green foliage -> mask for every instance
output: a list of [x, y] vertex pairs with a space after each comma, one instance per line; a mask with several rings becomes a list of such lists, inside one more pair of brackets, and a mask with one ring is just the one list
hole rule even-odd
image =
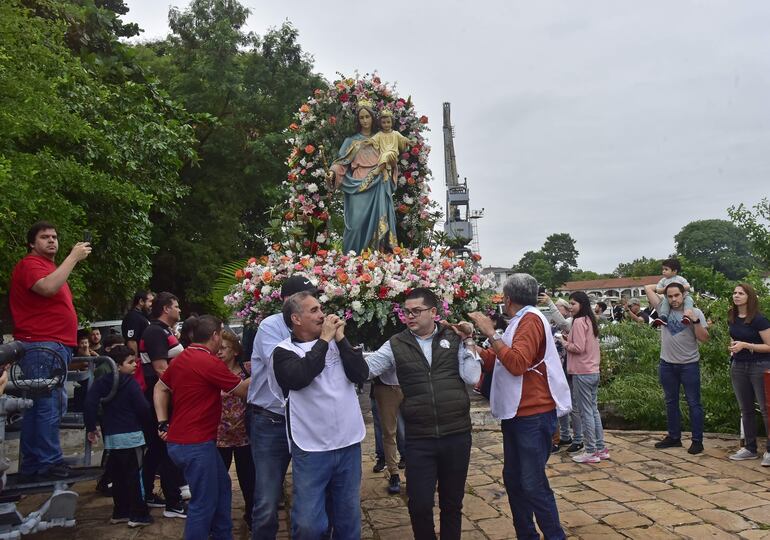
[[681, 274], [687, 279], [693, 290], [703, 294], [718, 297], [728, 297], [732, 291], [732, 282], [725, 275], [711, 267], [706, 267], [698, 264], [683, 257], [679, 257], [682, 268]]
[[[133, 66], [116, 37], [115, 11], [89, 3], [14, 1], [0, 3], [0, 94], [3, 106], [0, 110], [0, 243], [0, 294], [6, 294], [11, 268], [26, 253], [25, 234], [31, 224], [43, 218], [56, 224], [60, 237], [62, 254], [66, 254], [87, 228], [94, 234], [94, 253], [78, 267], [69, 280], [81, 318], [115, 316], [123, 311], [125, 300], [149, 280], [152, 251], [150, 213], [170, 213], [183, 190], [176, 177], [183, 159], [193, 160], [191, 128], [186, 125], [187, 115]], [[99, 2], [117, 10], [123, 2]], [[114, 69], [105, 69], [110, 62]]]
[[513, 268], [518, 272], [530, 273], [549, 289], [553, 290], [570, 280], [574, 268], [578, 265], [576, 260], [579, 253], [575, 247], [575, 240], [567, 233], [557, 233], [547, 237], [540, 251], [527, 251]]
[[570, 281], [584, 281], [600, 279], [607, 277], [607, 274], [600, 274], [596, 272], [588, 270], [577, 269], [572, 273], [570, 277]]
[[190, 189], [182, 203], [178, 217], [158, 216], [153, 238], [161, 248], [153, 260], [153, 289], [174, 291], [196, 310], [207, 311], [217, 308], [219, 302], [212, 300], [212, 279], [223, 262], [264, 252], [264, 242], [270, 226], [269, 209], [280, 202], [280, 184], [285, 175], [285, 157], [288, 152], [284, 130], [290, 123], [292, 114], [321, 81], [312, 71], [312, 59], [303, 52], [297, 41], [297, 31], [288, 22], [260, 37], [242, 30], [249, 12], [240, 2], [220, 0], [195, 0], [184, 10], [172, 9], [169, 18], [173, 34], [165, 40], [135, 47], [137, 57], [155, 73], [172, 95], [204, 120], [196, 124], [197, 148], [201, 160], [193, 167], [190, 163], [181, 170], [181, 182]]
[[755, 266], [756, 262], [751, 253], [751, 247], [747, 235], [733, 223], [726, 220], [713, 219], [690, 222], [675, 237], [676, 249], [678, 254], [688, 259], [697, 265], [710, 268], [725, 275], [728, 279], [738, 279], [744, 276]]
[[[602, 380], [599, 396], [602, 403], [609, 404], [625, 419], [640, 429], [665, 429], [666, 423], [665, 406], [657, 372], [659, 362], [660, 342], [659, 331], [648, 326], [630, 322], [614, 325], [603, 325], [601, 337], [614, 336], [619, 340], [620, 346], [613, 349], [602, 349]], [[696, 297], [696, 305], [703, 310], [709, 322], [709, 341], [700, 345], [701, 362], [702, 400], [705, 416], [705, 427], [708, 432], [738, 433], [740, 418], [740, 411], [732, 389], [729, 373], [729, 355], [727, 348], [730, 340], [727, 325], [728, 296], [712, 300], [702, 297]], [[761, 311], [770, 314], [770, 297], [760, 297]], [[687, 408], [683, 393], [680, 405], [685, 423], [689, 422]]]
[[661, 274], [661, 259], [649, 258], [643, 256], [629, 263], [620, 263], [613, 272], [614, 277], [643, 277], [657, 275]]
[[753, 254], [763, 262], [765, 268], [770, 267], [770, 199], [765, 197], [750, 209], [742, 203], [736, 206], [733, 206], [728, 209], [728, 214], [733, 222], [748, 238], [751, 243], [753, 250]]

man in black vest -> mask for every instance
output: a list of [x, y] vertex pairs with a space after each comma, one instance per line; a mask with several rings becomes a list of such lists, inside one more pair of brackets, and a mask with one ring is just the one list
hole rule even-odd
[[441, 539], [446, 540], [460, 539], [461, 533], [461, 508], [470, 456], [471, 438], [470, 402], [466, 386], [477, 384], [481, 371], [480, 363], [476, 355], [465, 348], [464, 341], [469, 337], [455, 328], [436, 325], [438, 300], [433, 292], [425, 288], [416, 288], [407, 295], [403, 310], [408, 328], [390, 339], [376, 352], [366, 358], [372, 378], [394, 369], [404, 396], [401, 408], [406, 434], [406, 467], [408, 506], [415, 540], [432, 540], [436, 538], [433, 517], [434, 495], [438, 482]]

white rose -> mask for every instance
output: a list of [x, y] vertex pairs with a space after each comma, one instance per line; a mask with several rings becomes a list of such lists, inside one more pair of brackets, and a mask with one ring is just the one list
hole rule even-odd
[[356, 300], [351, 303], [352, 310], [360, 314], [363, 310], [363, 305], [360, 301]]
[[328, 302], [329, 298], [326, 294], [323, 294], [318, 297], [319, 302], [323, 304], [324, 303]]
[[316, 184], [312, 184], [312, 183], [307, 185], [307, 191], [310, 193], [314, 193], [318, 191], [318, 188]]

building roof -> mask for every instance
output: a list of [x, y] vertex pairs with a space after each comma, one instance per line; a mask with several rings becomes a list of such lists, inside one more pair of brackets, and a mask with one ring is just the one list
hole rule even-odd
[[505, 272], [512, 273], [515, 271], [511, 268], [497, 267], [490, 266], [482, 269], [482, 273], [498, 273]]
[[586, 290], [593, 289], [617, 289], [637, 287], [642, 287], [646, 285], [656, 285], [662, 276], [647, 276], [643, 277], [631, 277], [602, 279], [567, 282], [557, 290], [564, 291]]

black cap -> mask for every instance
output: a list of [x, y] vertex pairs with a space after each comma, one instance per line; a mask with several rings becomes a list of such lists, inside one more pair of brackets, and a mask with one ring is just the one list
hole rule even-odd
[[305, 291], [311, 292], [313, 294], [317, 293], [317, 289], [307, 277], [300, 275], [294, 275], [285, 280], [281, 289], [281, 297], [284, 299], [294, 294]]

